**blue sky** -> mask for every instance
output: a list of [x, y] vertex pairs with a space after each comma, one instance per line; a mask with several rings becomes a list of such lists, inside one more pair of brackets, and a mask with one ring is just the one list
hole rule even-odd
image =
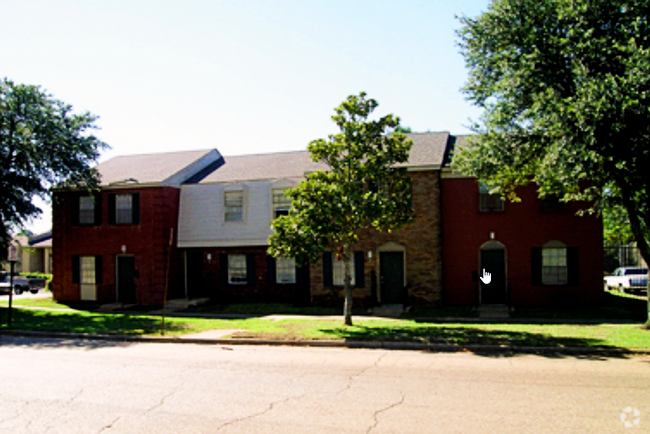
[[[309, 142], [337, 131], [331, 120], [334, 108], [349, 95], [363, 91], [380, 102], [376, 114], [394, 113], [415, 131], [449, 131], [456, 134], [467, 133], [470, 119], [477, 119], [481, 113], [467, 102], [460, 90], [467, 76], [454, 31], [460, 26], [454, 15], [476, 16], [487, 9], [489, 0], [427, 1], [412, 0], [392, 1], [317, 0], [157, 1], [133, 0], [75, 1], [4, 0], [0, 33], [0, 75], [21, 83], [40, 85], [55, 97], [73, 105], [77, 111], [89, 111], [99, 116], [97, 135], [112, 147], [101, 156], [100, 162], [118, 155], [216, 148], [225, 156], [305, 149]], [[49, 230], [50, 215], [47, 211], [41, 220], [28, 225], [33, 231]]]

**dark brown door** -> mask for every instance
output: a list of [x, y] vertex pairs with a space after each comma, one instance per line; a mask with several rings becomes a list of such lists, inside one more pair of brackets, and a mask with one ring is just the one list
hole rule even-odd
[[117, 287], [118, 301], [124, 303], [136, 303], [135, 284], [135, 258], [132, 256], [117, 256]]
[[381, 301], [384, 304], [400, 304], [404, 302], [404, 252], [380, 252], [380, 279]]
[[505, 249], [482, 249], [480, 252], [480, 260], [479, 277], [484, 277], [484, 272], [490, 274], [490, 283], [485, 283], [481, 278], [479, 282], [481, 289], [481, 304], [505, 304], [507, 300], [506, 293], [506, 277], [505, 254]]

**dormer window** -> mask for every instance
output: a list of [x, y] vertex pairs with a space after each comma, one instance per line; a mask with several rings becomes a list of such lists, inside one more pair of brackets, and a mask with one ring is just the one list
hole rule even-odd
[[286, 193], [286, 189], [273, 189], [272, 193], [273, 205], [273, 219], [283, 215], [288, 215], [289, 211], [291, 207], [291, 198], [287, 197]]

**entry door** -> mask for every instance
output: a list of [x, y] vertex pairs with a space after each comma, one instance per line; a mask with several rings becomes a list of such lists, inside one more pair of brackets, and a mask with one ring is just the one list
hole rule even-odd
[[186, 296], [189, 298], [195, 298], [205, 296], [205, 291], [203, 278], [204, 266], [204, 255], [202, 251], [187, 251], [185, 256], [186, 264], [185, 271], [186, 269]]
[[506, 278], [505, 255], [505, 249], [482, 249], [480, 252], [480, 264], [479, 275], [481, 278], [484, 274], [483, 269], [487, 273], [491, 273], [491, 279], [489, 283], [484, 283], [481, 279], [479, 282], [481, 290], [481, 304], [505, 304], [507, 300], [506, 293]]
[[135, 284], [135, 260], [134, 256], [117, 256], [117, 287], [118, 301], [124, 303], [136, 303]]
[[380, 252], [380, 280], [381, 302], [384, 304], [399, 304], [403, 303], [404, 289], [404, 252]]

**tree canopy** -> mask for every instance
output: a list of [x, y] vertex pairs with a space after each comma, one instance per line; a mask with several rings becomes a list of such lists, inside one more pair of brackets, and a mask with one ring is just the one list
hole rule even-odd
[[606, 203], [623, 206], [626, 211], [632, 232], [644, 259], [650, 263], [650, 177], [647, 172], [650, 165], [650, 5], [647, 0], [493, 0], [488, 11], [475, 18], [461, 17], [460, 46], [469, 70], [469, 81], [463, 89], [469, 99], [484, 110], [483, 118], [477, 123], [474, 144], [456, 153], [452, 161], [454, 169], [480, 178], [509, 198], [516, 199], [515, 187], [535, 181], [541, 195], [555, 195], [564, 200], [586, 200], [593, 204], [592, 210], [601, 211]]
[[108, 146], [88, 132], [94, 129], [95, 116], [86, 112], [74, 115], [71, 106], [53, 98], [38, 86], [17, 84], [5, 78], [0, 83], [0, 247], [4, 253], [10, 240], [12, 231], [23, 226], [26, 220], [38, 216], [42, 211], [31, 202], [35, 196], [47, 199], [50, 188], [64, 181], [69, 185], [94, 186], [97, 182], [97, 175], [90, 166], [99, 156], [99, 152]]
[[395, 166], [407, 161], [412, 143], [403, 133], [386, 134], [397, 129], [400, 119], [390, 114], [375, 120], [367, 119], [379, 104], [373, 99], [367, 99], [364, 92], [357, 96], [351, 95], [335, 110], [336, 114], [332, 118], [341, 132], [328, 138], [311, 141], [308, 148], [314, 161], [327, 163], [329, 169], [308, 174], [306, 179], [298, 187], [288, 190], [287, 194], [292, 200], [292, 207], [288, 215], [279, 217], [273, 221], [269, 252], [274, 256], [295, 257], [301, 260], [309, 259], [316, 261], [328, 247], [337, 247], [337, 259], [344, 261], [345, 271], [344, 285], [345, 297], [344, 313], [346, 324], [351, 325], [352, 297], [350, 267], [351, 246], [358, 241], [358, 233], [361, 229], [372, 228], [381, 231], [390, 231], [412, 220], [410, 179], [405, 170]]

